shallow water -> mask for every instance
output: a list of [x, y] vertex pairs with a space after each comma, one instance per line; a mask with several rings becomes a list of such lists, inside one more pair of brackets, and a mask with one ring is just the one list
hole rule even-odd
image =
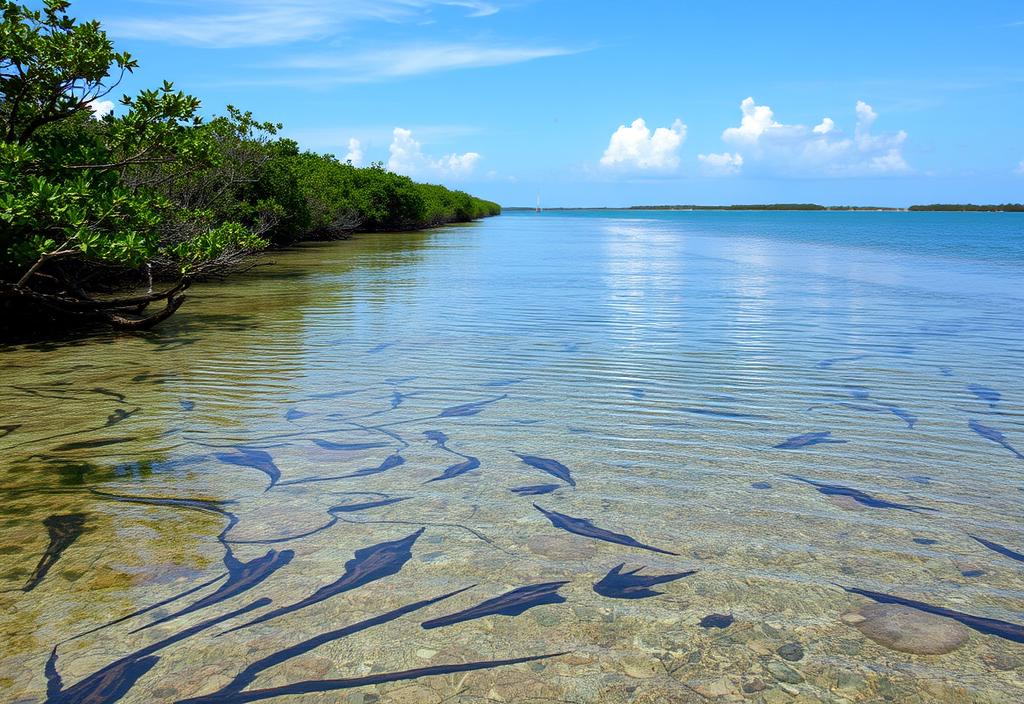
[[[172, 702], [221, 691], [228, 701], [249, 701], [239, 692], [350, 678], [330, 693], [301, 692], [279, 702], [686, 702], [712, 699], [775, 702], [1015, 702], [1024, 699], [1024, 644], [977, 630], [952, 654], [914, 656], [874, 642], [850, 625], [849, 613], [872, 602], [841, 587], [885, 593], [1011, 624], [1024, 624], [1024, 564], [969, 537], [1024, 551], [1024, 430], [1024, 216], [908, 213], [598, 213], [517, 214], [427, 233], [367, 236], [273, 255], [275, 264], [223, 284], [195, 287], [181, 313], [153, 333], [2, 350], [0, 537], [0, 701], [35, 702], [47, 698], [47, 661], [56, 647], [52, 701], [76, 701], [74, 686], [100, 671], [109, 686], [89, 701]], [[645, 575], [697, 572], [649, 587], [660, 594], [626, 600], [599, 582], [620, 563]], [[218, 636], [331, 585], [314, 603]], [[560, 653], [554, 657], [448, 674], [455, 666]], [[461, 614], [518, 587], [565, 582], [520, 593], [481, 611]], [[218, 619], [267, 596], [274, 604], [218, 623]], [[102, 626], [206, 584], [193, 593], [112, 625]], [[201, 601], [221, 588], [230, 567], [233, 593]], [[307, 639], [380, 617], [285, 653]], [[1002, 432], [1002, 445], [970, 427]]]

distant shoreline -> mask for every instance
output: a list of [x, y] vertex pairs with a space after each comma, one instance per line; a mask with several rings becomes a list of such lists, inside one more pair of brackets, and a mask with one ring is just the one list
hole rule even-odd
[[[866, 206], [825, 206], [817, 204], [760, 204], [738, 205], [640, 205], [620, 207], [558, 207], [542, 208], [543, 211], [754, 211], [805, 211], [814, 212], [833, 211], [848, 212], [852, 211], [863, 212], [1024, 212], [1024, 204], [1007, 203], [998, 205], [948, 204], [914, 205], [905, 208]], [[507, 212], [528, 211], [536, 211], [537, 207], [521, 206], [510, 206], [502, 209]]]

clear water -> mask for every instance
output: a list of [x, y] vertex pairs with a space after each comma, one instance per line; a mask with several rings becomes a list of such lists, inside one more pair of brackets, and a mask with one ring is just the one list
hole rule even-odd
[[[944, 655], [907, 654], [865, 637], [849, 615], [871, 601], [841, 586], [890, 594], [1010, 624], [1024, 624], [1024, 564], [974, 541], [972, 535], [1024, 553], [1024, 462], [1009, 449], [1024, 450], [1024, 216], [909, 213], [604, 213], [511, 214], [468, 226], [302, 247], [227, 283], [195, 287], [181, 313], [153, 333], [0, 350], [2, 408], [0, 485], [0, 701], [36, 702], [47, 698], [47, 661], [56, 648], [54, 701], [172, 702], [227, 689], [240, 670], [258, 664], [245, 692], [357, 677], [347, 689], [293, 694], [288, 702], [688, 702], [714, 699], [765, 702], [1015, 702], [1024, 699], [1024, 644], [972, 629], [961, 648]], [[222, 581], [119, 623], [86, 633], [224, 575], [226, 545], [240, 564], [292, 550], [291, 560], [233, 597], [135, 632], [213, 594]], [[421, 623], [467, 609], [519, 587], [558, 581], [563, 601], [425, 630]], [[660, 595], [624, 600], [595, 592], [593, 586], [620, 562], [649, 574], [697, 572], [653, 587]], [[30, 591], [24, 591], [49, 543], [47, 517], [82, 515], [83, 529]], [[369, 581], [276, 619], [217, 635], [262, 613], [299, 601], [343, 576], [348, 562]], [[556, 526], [534, 504], [666, 551], [676, 556], [574, 534]], [[310, 638], [398, 610], [287, 658], [275, 655]], [[576, 486], [521, 461], [515, 453], [553, 459], [567, 467]], [[397, 549], [361, 561], [355, 551], [415, 536], [407, 561]], [[453, 666], [557, 653], [545, 659], [450, 674]], [[826, 432], [841, 442], [778, 449], [789, 437]], [[201, 627], [264, 596], [275, 603], [243, 616]], [[72, 687], [99, 672], [106, 684], [88, 700]], [[448, 480], [427, 481], [472, 457], [481, 465]], [[257, 466], [253, 452], [264, 451], [281, 474], [276, 484]], [[1007, 447], [970, 429], [971, 420], [1002, 433]], [[557, 484], [551, 493], [523, 497], [510, 488]], [[471, 589], [417, 609], [409, 605], [473, 585]], [[733, 617], [724, 629], [700, 625], [714, 614]], [[448, 451], [424, 434], [443, 431]], [[379, 445], [346, 450], [325, 443]]]

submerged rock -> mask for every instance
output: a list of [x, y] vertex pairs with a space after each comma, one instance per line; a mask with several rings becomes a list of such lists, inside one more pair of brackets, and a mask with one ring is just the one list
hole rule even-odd
[[789, 642], [778, 648], [777, 652], [779, 656], [788, 661], [793, 662], [801, 660], [804, 656], [804, 649], [798, 642]]
[[901, 652], [920, 655], [938, 655], [952, 652], [965, 645], [970, 633], [969, 629], [953, 620], [901, 605], [874, 603], [860, 608], [855, 614], [859, 619], [848, 615], [842, 619], [856, 628], [869, 639], [885, 647]]
[[766, 668], [777, 681], [792, 684], [798, 684], [804, 681], [803, 676], [797, 671], [783, 663], [778, 661], [771, 661], [766, 664]]
[[638, 654], [623, 657], [620, 661], [621, 666], [626, 676], [638, 679], [646, 679], [658, 676], [662, 672], [660, 662], [653, 658]]
[[734, 621], [732, 614], [711, 614], [704, 617], [700, 622], [700, 626], [707, 628], [728, 628]]
[[710, 682], [701, 682], [690, 685], [691, 689], [706, 699], [715, 699], [738, 694], [738, 689], [732, 681], [728, 678], [723, 676]]
[[745, 681], [742, 686], [742, 691], [748, 694], [752, 694], [760, 692], [767, 688], [767, 686], [760, 678], [754, 678], [753, 680]]

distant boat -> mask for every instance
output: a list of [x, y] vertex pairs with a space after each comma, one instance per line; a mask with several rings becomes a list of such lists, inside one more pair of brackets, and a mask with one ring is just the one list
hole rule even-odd
[[542, 212], [540, 195], [538, 193], [537, 197], [537, 199], [536, 212], [538, 213]]

